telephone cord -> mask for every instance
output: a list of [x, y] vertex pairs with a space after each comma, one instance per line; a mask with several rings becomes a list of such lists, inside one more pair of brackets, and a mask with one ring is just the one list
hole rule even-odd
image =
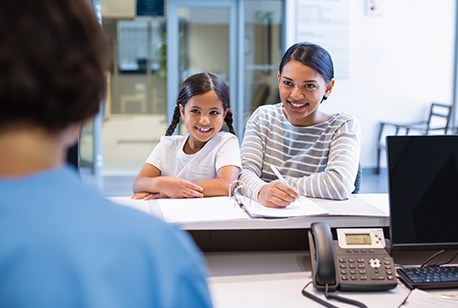
[[[363, 308], [367, 308], [368, 307], [364, 304], [358, 301], [344, 297], [334, 294], [329, 293], [328, 290], [328, 286], [326, 283], [325, 287], [325, 291], [324, 294], [326, 298], [327, 299], [331, 299], [359, 307]], [[306, 289], [312, 282], [311, 280], [310, 282], [306, 284], [302, 290], [302, 294], [306, 297], [307, 297], [320, 304], [326, 307], [333, 308], [338, 308], [338, 307], [322, 299], [307, 291]]]
[[333, 308], [338, 308], [338, 307], [322, 299], [307, 291], [306, 289], [312, 282], [311, 280], [310, 282], [306, 284], [302, 290], [302, 294], [306, 297], [326, 307]]

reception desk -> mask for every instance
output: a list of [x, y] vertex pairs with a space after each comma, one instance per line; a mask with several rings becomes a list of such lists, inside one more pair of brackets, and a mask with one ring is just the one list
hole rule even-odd
[[[277, 219], [252, 218], [235, 207], [219, 208], [220, 204], [216, 204], [205, 213], [198, 213], [206, 209], [198, 207], [181, 211], [172, 212], [154, 201], [132, 200], [128, 198], [110, 198], [116, 202], [176, 224], [188, 231], [203, 251], [209, 272], [208, 283], [215, 308], [250, 307], [276, 308], [281, 307], [322, 307], [321, 305], [302, 295], [301, 291], [311, 279], [310, 259], [307, 240], [307, 233], [311, 223], [315, 221], [327, 221], [333, 228], [346, 227], [372, 227], [383, 228], [387, 238], [389, 223], [389, 207], [387, 194], [359, 194], [346, 201], [313, 200], [329, 211], [328, 215]], [[399, 281], [398, 286], [392, 290], [380, 292], [338, 292], [343, 296], [359, 301], [370, 307], [398, 307], [408, 295], [408, 301], [401, 307], [458, 307], [458, 290], [415, 291], [409, 294], [409, 289]], [[410, 265], [421, 264], [433, 252], [394, 252], [393, 257], [396, 265]], [[320, 298], [326, 298], [310, 284], [306, 289]], [[355, 307], [332, 300], [331, 303], [339, 307]], [[182, 206], [181, 200], [176, 200], [177, 206]], [[237, 212], [231, 214], [232, 209]]]
[[220, 201], [210, 205], [206, 204], [208, 200], [203, 200], [195, 199], [196, 203], [188, 206], [187, 202], [179, 199], [172, 200], [168, 207], [160, 204], [155, 200], [146, 201], [142, 200], [133, 200], [126, 197], [109, 198], [120, 204], [132, 207], [151, 215], [157, 216], [171, 223], [177, 224], [183, 229], [188, 231], [200, 248], [204, 251], [241, 251], [308, 250], [307, 232], [311, 223], [317, 221], [327, 221], [333, 228], [340, 227], [383, 227], [388, 237], [389, 215], [388, 194], [358, 194], [345, 201], [337, 201], [318, 199], [310, 199], [330, 213], [324, 215], [281, 218], [252, 218], [236, 205], [224, 204]]

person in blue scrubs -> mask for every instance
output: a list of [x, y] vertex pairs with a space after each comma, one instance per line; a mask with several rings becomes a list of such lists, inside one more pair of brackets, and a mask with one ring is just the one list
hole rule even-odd
[[0, 307], [212, 307], [206, 278], [207, 272], [202, 255], [186, 233], [163, 221], [130, 208], [113, 204], [95, 191], [83, 185], [72, 168], [65, 165], [66, 149], [76, 141], [82, 123], [95, 115], [105, 94], [105, 75], [108, 68], [107, 41], [88, 0], [1, 0], [0, 8]]

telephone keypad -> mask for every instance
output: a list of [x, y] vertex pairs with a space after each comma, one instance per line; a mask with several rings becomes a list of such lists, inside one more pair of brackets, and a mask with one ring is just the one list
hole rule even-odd
[[386, 252], [376, 249], [363, 249], [357, 250], [341, 249], [336, 246], [336, 250], [341, 283], [349, 288], [354, 284], [356, 289], [358, 285], [372, 281], [370, 283], [385, 284], [396, 279], [393, 273], [393, 262], [391, 258], [386, 256]]

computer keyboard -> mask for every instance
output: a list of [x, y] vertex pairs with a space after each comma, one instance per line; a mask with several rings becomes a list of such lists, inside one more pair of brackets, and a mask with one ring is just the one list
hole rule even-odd
[[458, 288], [458, 265], [451, 266], [436, 266], [414, 267], [406, 267], [396, 268], [400, 279], [406, 283], [410, 288], [427, 289], [456, 288]]

